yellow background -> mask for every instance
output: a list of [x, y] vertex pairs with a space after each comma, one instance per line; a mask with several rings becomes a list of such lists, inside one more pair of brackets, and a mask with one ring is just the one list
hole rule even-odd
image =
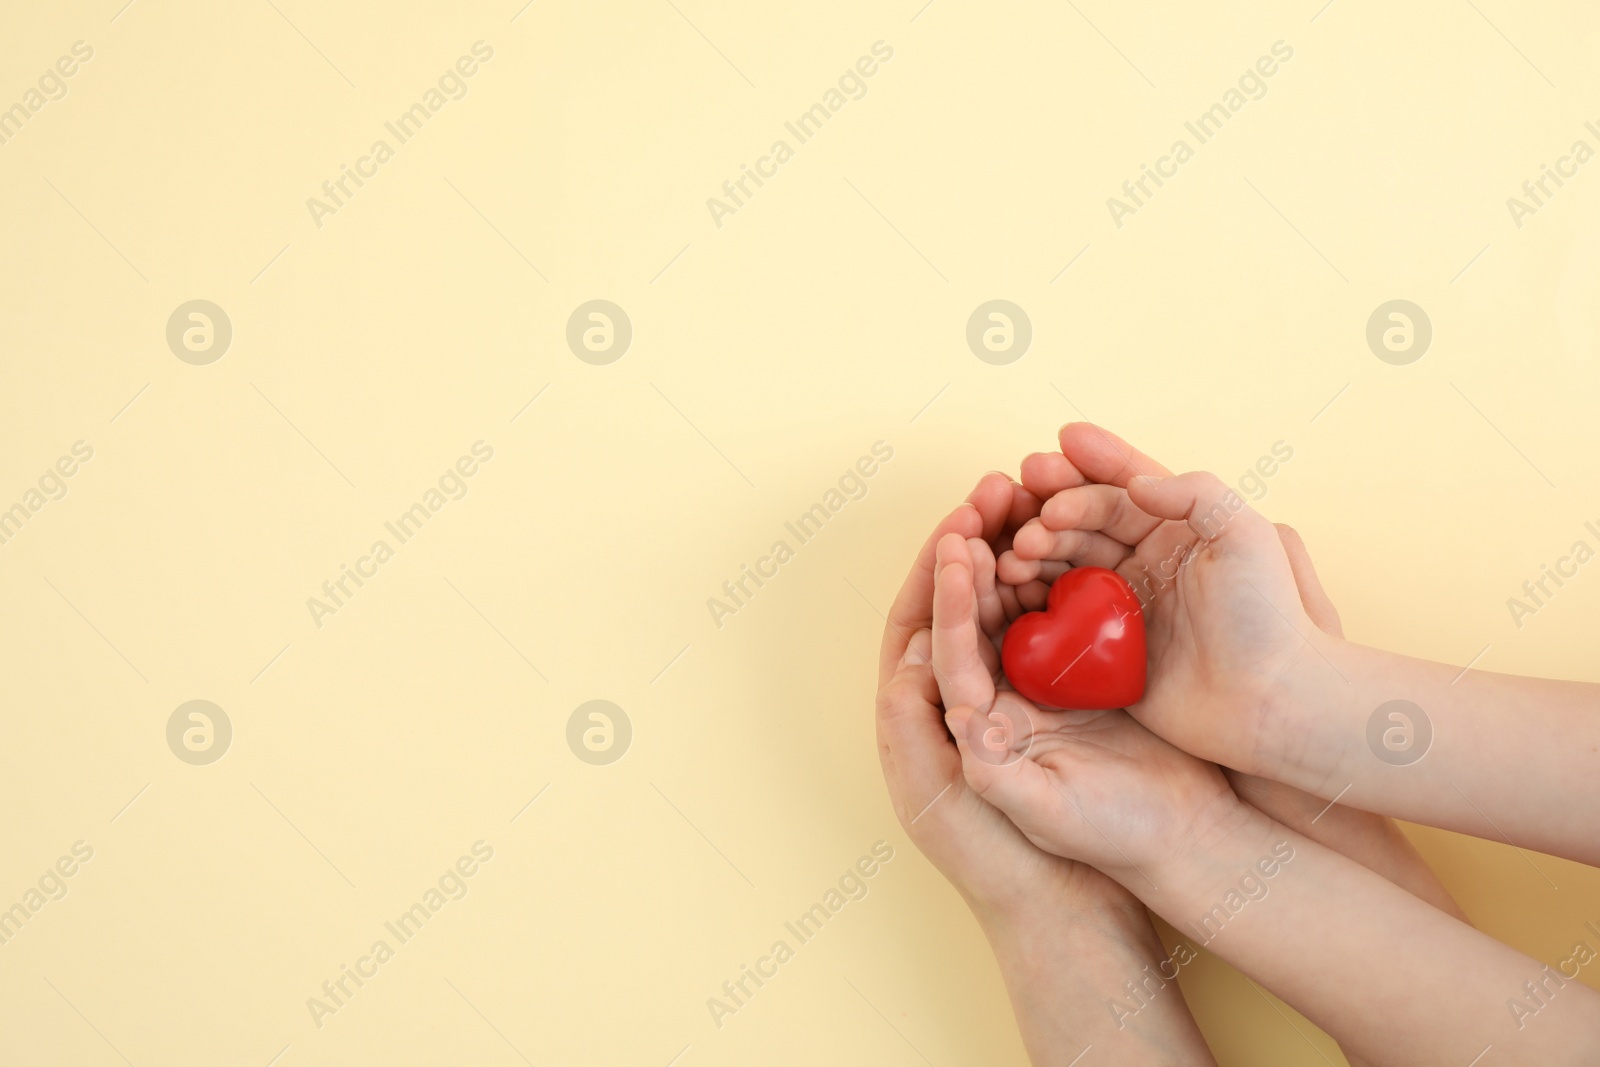
[[[956, 895], [904, 839], [887, 804], [874, 753], [871, 707], [881, 617], [926, 530], [989, 468], [1011, 469], [1074, 417], [1102, 421], [1168, 464], [1238, 477], [1280, 440], [1295, 450], [1258, 507], [1302, 530], [1355, 639], [1484, 669], [1592, 679], [1600, 574], [1586, 570], [1519, 631], [1505, 602], [1600, 519], [1593, 405], [1600, 338], [1600, 163], [1591, 164], [1518, 229], [1505, 202], [1600, 119], [1596, 13], [1582, 5], [1469, 2], [1193, 5], [725, 2], [341, 4], [100, 0], [7, 7], [0, 39], [0, 106], [10, 106], [78, 39], [95, 55], [0, 152], [5, 228], [0, 507], [16, 502], [80, 438], [95, 456], [0, 552], [5, 725], [0, 751], [0, 908], [16, 901], [78, 839], [95, 855], [0, 953], [0, 1063], [33, 1064], [938, 1064], [1025, 1062], [992, 956]], [[1600, 911], [1596, 871], [1465, 837], [1417, 828], [1411, 834], [1481, 928], [1548, 962], [1562, 958]], [[1234, 973], [1210, 959], [1187, 970], [1191, 1001], [1223, 1064], [1313, 1064], [1323, 1056]], [[704, 1004], [880, 838], [897, 857], [720, 1031]], [[705, 604], [880, 438], [895, 454], [854, 501], [719, 630]], [[334, 616], [315, 626], [305, 604], [480, 439], [495, 458]], [[480, 838], [495, 857], [321, 1029], [305, 1005]], [[1120, 230], [1105, 203], [1281, 39], [1294, 58]], [[880, 39], [895, 58], [720, 229], [705, 204]], [[305, 206], [480, 39], [495, 56], [320, 229]], [[1420, 363], [1387, 366], [1365, 346], [1368, 314], [1394, 297], [1421, 304], [1436, 334]], [[980, 363], [964, 342], [967, 316], [994, 297], [1025, 308], [1035, 339], [1011, 366]], [[566, 348], [567, 316], [596, 297], [624, 307], [635, 334], [622, 360], [592, 367]], [[220, 362], [191, 367], [166, 347], [168, 315], [197, 297], [225, 309], [235, 336]], [[591, 698], [621, 705], [635, 734], [619, 763], [587, 766], [567, 748], [567, 717]], [[174, 707], [214, 700], [234, 724], [231, 750], [209, 767], [181, 763], [164, 739]]]

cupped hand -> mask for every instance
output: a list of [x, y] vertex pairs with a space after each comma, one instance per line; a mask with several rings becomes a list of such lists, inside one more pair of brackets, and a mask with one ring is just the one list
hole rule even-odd
[[1041, 709], [1006, 687], [995, 649], [1005, 625], [986, 626], [984, 600], [994, 581], [995, 560], [986, 540], [944, 533], [935, 546], [935, 585], [932, 627], [933, 671], [947, 712], [946, 721], [958, 747], [965, 780], [974, 793], [1005, 813], [1030, 842], [1048, 852], [1091, 864], [1137, 892], [1136, 879], [1154, 883], [1154, 870], [1204, 844], [1213, 833], [1232, 824], [1244, 809], [1217, 768], [1184, 752], [1156, 736], [1122, 710], [1085, 712]]
[[1320, 685], [1340, 681], [1322, 649], [1329, 639], [1307, 614], [1297, 583], [1297, 571], [1283, 533], [1211, 473], [1175, 475], [1105, 430], [1080, 422], [1061, 429], [1062, 453], [1031, 455], [1023, 466], [1023, 486], [1043, 502], [1039, 515], [1018, 528], [1011, 548], [997, 560], [1000, 580], [1014, 584], [1036, 581], [1060, 566], [1088, 563], [1112, 567], [1133, 586], [1145, 609], [1149, 668], [1145, 697], [1128, 711], [1157, 734], [1193, 754], [1249, 773], [1280, 764], [1298, 743], [1298, 731], [1281, 698], [1288, 687], [1321, 670]]
[[[1115, 568], [1142, 590], [1144, 602], [1163, 626], [1149, 634], [1151, 683], [1133, 714], [1169, 740], [1230, 767], [1224, 773], [1239, 798], [1275, 820], [1363, 864], [1444, 911], [1465, 921], [1465, 915], [1391, 818], [1334, 803], [1339, 784], [1331, 781], [1318, 796], [1265, 776], [1230, 768], [1268, 769], [1279, 756], [1300, 755], [1295, 743], [1306, 731], [1294, 727], [1270, 689], [1262, 696], [1259, 667], [1245, 685], [1203, 658], [1230, 638], [1203, 642], [1189, 638], [1197, 619], [1205, 617], [1210, 585], [1184, 586], [1170, 561], [1189, 559], [1203, 541], [1188, 521], [1159, 517], [1135, 503], [1140, 491], [1121, 488], [1139, 475], [1166, 477], [1166, 469], [1105, 430], [1076, 423], [1061, 430], [1062, 452], [1028, 456], [1022, 467], [1023, 486], [1043, 502], [1039, 513], [1013, 535], [1014, 550], [1002, 554], [996, 567], [1003, 580], [1035, 582], [1077, 562]], [[1240, 586], [1259, 617], [1263, 604], [1281, 621], [1275, 657], [1293, 655], [1289, 646], [1300, 645], [1301, 674], [1307, 666], [1317, 684], [1342, 685], [1319, 655], [1324, 641], [1344, 638], [1338, 611], [1322, 585], [1302, 538], [1289, 526], [1275, 524], [1275, 546], [1252, 511], [1244, 520], [1249, 538], [1223, 545], [1229, 567], [1254, 584]], [[1214, 682], [1209, 703], [1184, 703], [1182, 683], [1166, 676], [1172, 667], [1175, 678], [1209, 677]], [[1294, 591], [1291, 597], [1282, 587], [1285, 563]], [[1259, 560], [1270, 581], [1255, 575], [1251, 560]], [[1229, 707], [1230, 692], [1242, 705]]]
[[[880, 759], [893, 806], [910, 839], [963, 895], [980, 919], [999, 918], [1027, 908], [1089, 908], [1142, 909], [1126, 891], [1100, 872], [1039, 848], [1003, 813], [976, 794], [963, 774], [961, 755], [946, 728], [934, 632], [936, 549], [942, 539], [1007, 547], [1013, 531], [1038, 514], [1039, 501], [1003, 474], [987, 474], [964, 503], [942, 521], [927, 540], [889, 613], [882, 644], [876, 721]], [[1025, 607], [1018, 595], [1042, 603], [1044, 586], [1026, 592], [987, 582], [981, 604], [975, 599], [969, 610], [982, 615], [988, 632], [997, 633]], [[975, 629], [979, 624], [975, 613], [968, 618]], [[983, 641], [993, 653], [992, 639]]]

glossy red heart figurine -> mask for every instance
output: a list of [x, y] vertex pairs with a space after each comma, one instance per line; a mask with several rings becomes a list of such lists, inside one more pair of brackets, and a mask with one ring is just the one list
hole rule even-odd
[[1002, 669], [1016, 691], [1036, 704], [1059, 709], [1088, 710], [1123, 708], [1142, 698], [1146, 679], [1146, 632], [1140, 604], [1131, 586], [1113, 571], [1098, 566], [1068, 569], [1050, 588], [1045, 611], [1025, 613], [1011, 624], [1002, 641]]

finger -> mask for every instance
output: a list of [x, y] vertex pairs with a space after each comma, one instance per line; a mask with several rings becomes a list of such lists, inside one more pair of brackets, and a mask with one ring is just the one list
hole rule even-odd
[[1039, 611], [1044, 609], [1048, 598], [1049, 586], [1043, 581], [1034, 580], [1023, 584], [1016, 587], [1016, 594], [1019, 605], [1026, 611]]
[[996, 577], [996, 560], [989, 543], [979, 538], [971, 538], [966, 543], [972, 560], [978, 624], [983, 633], [991, 642], [998, 639], [1003, 632], [1006, 622], [1004, 606], [1000, 599]]
[[1014, 586], [1036, 580], [1052, 583], [1071, 568], [1071, 564], [1065, 561], [1026, 559], [1019, 557], [1015, 552], [1007, 551], [998, 556], [996, 561], [997, 577], [1000, 582]]
[[1064, 490], [1086, 484], [1087, 479], [1075, 466], [1070, 458], [1060, 452], [1032, 453], [1024, 459], [1021, 466], [1021, 485], [1031, 494], [1040, 500], [1046, 500]]
[[996, 555], [1011, 548], [1011, 539], [1015, 531], [1029, 520], [1038, 516], [1041, 506], [1041, 500], [1015, 481], [1011, 482], [1012, 498], [1011, 508], [997, 536], [986, 538]]
[[1091, 423], [1080, 422], [1063, 425], [1058, 435], [1062, 453], [1087, 480], [1126, 488], [1130, 478], [1140, 475], [1168, 476], [1171, 472], [1112, 433]]
[[931, 626], [936, 545], [943, 536], [952, 533], [965, 537], [978, 535], [982, 529], [982, 516], [972, 504], [964, 502], [943, 519], [925, 541], [907, 577], [889, 610], [880, 649], [880, 687], [886, 684], [905, 652], [911, 636], [917, 631]]
[[1011, 481], [1004, 474], [990, 473], [982, 478], [964, 503], [949, 514], [927, 538], [888, 614], [886, 627], [880, 646], [880, 686], [887, 681], [904, 652], [911, 633], [931, 625], [935, 547], [940, 537], [953, 532], [965, 537], [986, 536], [985, 530], [999, 530], [1011, 506]]
[[1129, 544], [1092, 529], [1049, 529], [1039, 520], [1031, 520], [1013, 536], [1012, 551], [1019, 559], [1051, 560], [1068, 562], [1076, 566], [1096, 566], [1113, 568], [1132, 552]]
[[942, 708], [938, 705], [938, 689], [931, 667], [932, 640], [930, 630], [923, 629], [914, 634], [887, 684], [878, 692], [876, 717], [879, 754], [891, 799], [903, 825], [907, 825], [934, 797], [960, 778], [960, 757], [947, 732]]
[[1049, 530], [1098, 530], [1126, 545], [1136, 545], [1163, 521], [1144, 512], [1132, 503], [1125, 489], [1110, 485], [1094, 484], [1061, 491], [1041, 506], [1040, 523]]
[[983, 521], [982, 538], [992, 540], [1000, 535], [1011, 512], [1015, 484], [1010, 477], [1002, 472], [990, 471], [982, 477], [967, 499], [978, 511]]
[[986, 705], [994, 696], [993, 676], [983, 659], [979, 646], [990, 644], [981, 638], [976, 619], [976, 600], [970, 556], [965, 542], [953, 535], [948, 535], [937, 545], [936, 584], [933, 611], [932, 666], [945, 707], [957, 704]]
[[1013, 483], [1011, 511], [1007, 519], [1003, 532], [1013, 531], [1031, 519], [1039, 515], [1042, 507], [1042, 498], [1021, 485]]
[[998, 596], [1004, 608], [1007, 621], [1013, 621], [1028, 609], [1023, 608], [1017, 598], [1016, 590], [1014, 586], [1002, 583], [997, 586]]
[[1053, 582], [1072, 568], [1071, 564], [1056, 560], [1025, 560], [1009, 548], [995, 557], [995, 577], [1006, 585], [1025, 585], [1035, 581]]
[[1051, 584], [1062, 574], [1071, 569], [1072, 564], [1065, 561], [1032, 559], [1019, 556], [1016, 552], [1008, 550], [997, 556], [997, 576], [999, 581], [1016, 587], [1036, 580]]
[[1130, 480], [1128, 486], [1129, 496], [1142, 510], [1165, 519], [1184, 522], [1198, 539], [1212, 545], [1226, 545], [1270, 525], [1243, 501], [1235, 491], [1210, 472], [1192, 472], [1181, 475], [1164, 477], [1139, 476]]
[[1303, 540], [1294, 528], [1286, 524], [1275, 524], [1307, 614], [1318, 628], [1337, 637], [1343, 636], [1342, 624], [1337, 610], [1320, 581]]

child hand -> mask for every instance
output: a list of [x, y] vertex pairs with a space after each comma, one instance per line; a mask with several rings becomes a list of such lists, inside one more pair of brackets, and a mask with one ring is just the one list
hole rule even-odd
[[1031, 456], [1023, 465], [1023, 485], [1045, 500], [1039, 516], [1021, 527], [998, 563], [1001, 580], [1026, 583], [1064, 561], [1078, 563], [1090, 550], [1131, 583], [1145, 608], [1149, 671], [1145, 697], [1128, 711], [1157, 734], [1195, 755], [1253, 774], [1278, 766], [1303, 735], [1288, 710], [1295, 702], [1281, 699], [1286, 689], [1313, 675], [1319, 685], [1339, 679], [1322, 648], [1338, 639], [1320, 631], [1305, 611], [1297, 583], [1298, 572], [1278, 529], [1211, 473], [1174, 475], [1109, 433], [1088, 424], [1071, 424], [1061, 430], [1062, 454]]
[[[1465, 921], [1465, 915], [1393, 821], [1381, 815], [1340, 805], [1267, 777], [1230, 770], [1225, 775], [1238, 798], [1276, 821], [1359, 862], [1445, 912]], [[1023, 463], [1023, 482], [1045, 502], [1042, 509], [1046, 518], [1058, 516], [1051, 503], [1058, 494], [1084, 487], [1086, 474], [1115, 480], [1127, 465], [1135, 471], [1159, 471], [1163, 468], [1093, 427], [1067, 427], [1062, 436], [1086, 468], [1082, 471], [1062, 453], [1034, 455]], [[1110, 498], [1124, 513], [1102, 523], [1104, 531], [1051, 531], [1053, 555], [1120, 570], [1125, 562], [1136, 568], [1135, 547], [1159, 521], [1137, 509], [1123, 491], [1102, 483], [1094, 491]], [[1337, 640], [1344, 636], [1338, 612], [1322, 585], [1302, 540], [1292, 528], [1277, 524], [1276, 531], [1297, 587], [1299, 600], [1308, 620], [1317, 630]], [[1028, 562], [1013, 551], [1002, 555], [997, 565], [1002, 578], [1031, 581], [1037, 567], [1041, 576], [1052, 576], [1067, 564], [1059, 561]], [[1026, 552], [1039, 542], [1038, 529], [1013, 536]]]

